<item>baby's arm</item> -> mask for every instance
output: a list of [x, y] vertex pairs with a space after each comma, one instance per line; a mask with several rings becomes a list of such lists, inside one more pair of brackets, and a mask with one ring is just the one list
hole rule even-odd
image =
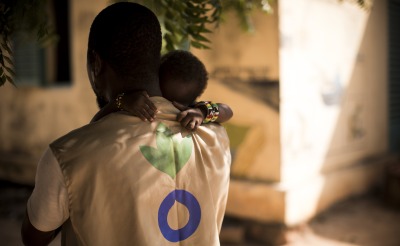
[[121, 94], [114, 100], [110, 102], [95, 115], [91, 122], [94, 122], [111, 113], [123, 110], [128, 112], [133, 115], [138, 117], [144, 121], [152, 121], [154, 120], [157, 109], [153, 103], [150, 99], [146, 91], [132, 91], [134, 92], [129, 92]]
[[217, 103], [218, 107], [218, 111], [219, 113], [217, 117], [213, 118], [212, 117], [208, 120], [204, 120], [208, 117], [210, 117], [208, 107], [207, 109], [206, 103], [202, 102], [196, 104], [193, 108], [184, 106], [176, 102], [173, 102], [174, 106], [181, 110], [177, 117], [177, 121], [179, 121], [183, 127], [192, 130], [196, 130], [198, 126], [199, 126], [203, 123], [213, 122], [222, 123], [227, 121], [234, 115], [231, 109], [227, 104]]
[[219, 123], [223, 123], [231, 119], [233, 115], [233, 112], [229, 106], [225, 104], [219, 103], [217, 103], [219, 111], [219, 115], [215, 122]]

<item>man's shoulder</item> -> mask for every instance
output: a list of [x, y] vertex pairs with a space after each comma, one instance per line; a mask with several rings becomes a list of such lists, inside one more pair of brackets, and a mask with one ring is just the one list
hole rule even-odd
[[53, 141], [49, 146], [53, 148], [63, 146], [70, 147], [78, 145], [90, 144], [90, 142], [96, 139], [101, 139], [106, 137], [112, 133], [114, 133], [124, 125], [129, 125], [140, 123], [140, 119], [117, 113], [111, 114], [98, 121], [94, 122], [88, 124], [73, 130], [66, 134]]
[[59, 146], [70, 141], [77, 142], [86, 135], [93, 131], [94, 127], [95, 129], [95, 125], [94, 123], [90, 123], [90, 124], [85, 125], [75, 129], [64, 135], [58, 138], [51, 143], [50, 146], [52, 149], [56, 146]]

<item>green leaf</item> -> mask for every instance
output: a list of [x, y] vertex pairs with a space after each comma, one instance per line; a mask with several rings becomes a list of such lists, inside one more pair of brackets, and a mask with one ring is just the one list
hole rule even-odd
[[166, 34], [165, 33], [164, 38], [166, 42], [166, 48], [169, 52], [170, 51], [174, 50], [174, 43], [172, 39], [170, 34]]
[[6, 41], [5, 43], [3, 43], [1, 44], [2, 48], [3, 48], [11, 55], [13, 53], [10, 47], [7, 43]]
[[166, 19], [166, 21], [171, 20], [169, 19], [174, 19], [176, 17], [176, 13], [172, 13], [172, 11], [168, 10], [167, 10], [165, 15]]
[[193, 22], [191, 23], [201, 24], [206, 23], [208, 21], [208, 17], [192, 17], [190, 20]]
[[156, 141], [157, 149], [150, 146], [139, 146], [141, 152], [148, 162], [152, 165], [157, 169], [167, 174], [173, 179], [175, 178], [177, 173], [184, 167], [190, 158], [191, 154], [192, 154], [193, 144], [191, 136], [184, 138], [180, 141], [172, 137], [175, 137], [168, 128], [162, 122], [157, 126], [156, 133]]
[[167, 51], [171, 51], [175, 50], [175, 48], [172, 43], [167, 43], [166, 45], [166, 49]]
[[199, 42], [195, 41], [192, 41], [190, 42], [191, 46], [192, 46], [196, 48], [203, 49], [210, 49], [209, 47]]
[[16, 84], [14, 82], [13, 78], [9, 76], [5, 75], [6, 78], [8, 82], [12, 84], [15, 88], [17, 88]]
[[166, 30], [171, 31], [169, 32], [174, 33], [176, 28], [175, 29], [175, 25], [169, 21], [166, 21], [164, 22]]
[[158, 150], [167, 155], [171, 154], [173, 150], [173, 144], [171, 138], [166, 135], [165, 133], [161, 133], [157, 132], [156, 135], [156, 141]]
[[8, 66], [4, 66], [4, 67], [9, 74], [14, 77], [16, 76], [15, 71], [14, 73], [13, 69], [9, 68]]
[[208, 29], [203, 26], [201, 28], [201, 32], [204, 33], [212, 33], [212, 31]]
[[167, 42], [168, 43], [173, 43], [172, 38], [171, 39], [172, 35], [170, 33], [166, 33], [164, 36], [164, 38]]
[[211, 41], [203, 36], [199, 34], [195, 36], [195, 38], [197, 41], [208, 42], [206, 43], [211, 43]]
[[192, 139], [190, 135], [186, 136], [188, 137], [183, 138], [181, 142], [174, 140], [174, 145], [175, 163], [177, 172], [187, 163], [191, 156], [193, 147], [193, 143]]
[[192, 0], [192, 2], [199, 4], [203, 3], [205, 1], [203, 0]]
[[140, 146], [140, 150], [143, 155], [149, 162], [152, 165], [157, 169], [165, 173], [171, 177], [171, 178], [175, 178], [176, 174], [175, 170], [175, 166], [171, 159], [167, 158], [167, 160], [165, 155], [162, 152], [157, 149], [150, 146]]
[[199, 43], [194, 41], [191, 41], [190, 45], [191, 43], [191, 47], [192, 46], [196, 48], [197, 48], [201, 49], [202, 47], [203, 46]]
[[3, 55], [5, 61], [12, 66], [14, 66], [14, 64], [12, 60], [7, 56]]
[[[5, 67], [4, 56], [1, 52], [0, 54], [0, 63], [3, 67], [4, 65]], [[1, 51], [1, 48], [0, 50]]]

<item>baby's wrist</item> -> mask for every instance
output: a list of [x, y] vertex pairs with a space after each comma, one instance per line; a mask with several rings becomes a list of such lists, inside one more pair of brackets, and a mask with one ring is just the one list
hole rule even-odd
[[219, 113], [218, 105], [209, 101], [201, 101], [197, 103], [196, 103], [194, 107], [200, 109], [202, 113], [203, 117], [203, 123], [215, 122], [218, 119]]

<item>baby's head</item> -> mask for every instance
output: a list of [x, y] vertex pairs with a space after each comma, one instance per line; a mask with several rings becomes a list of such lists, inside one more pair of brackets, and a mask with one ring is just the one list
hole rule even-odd
[[161, 91], [164, 97], [169, 100], [178, 102], [184, 105], [191, 105], [203, 92], [207, 85], [208, 75], [204, 64], [196, 57], [188, 51], [176, 50], [168, 53], [161, 58], [160, 71], [159, 71]]

